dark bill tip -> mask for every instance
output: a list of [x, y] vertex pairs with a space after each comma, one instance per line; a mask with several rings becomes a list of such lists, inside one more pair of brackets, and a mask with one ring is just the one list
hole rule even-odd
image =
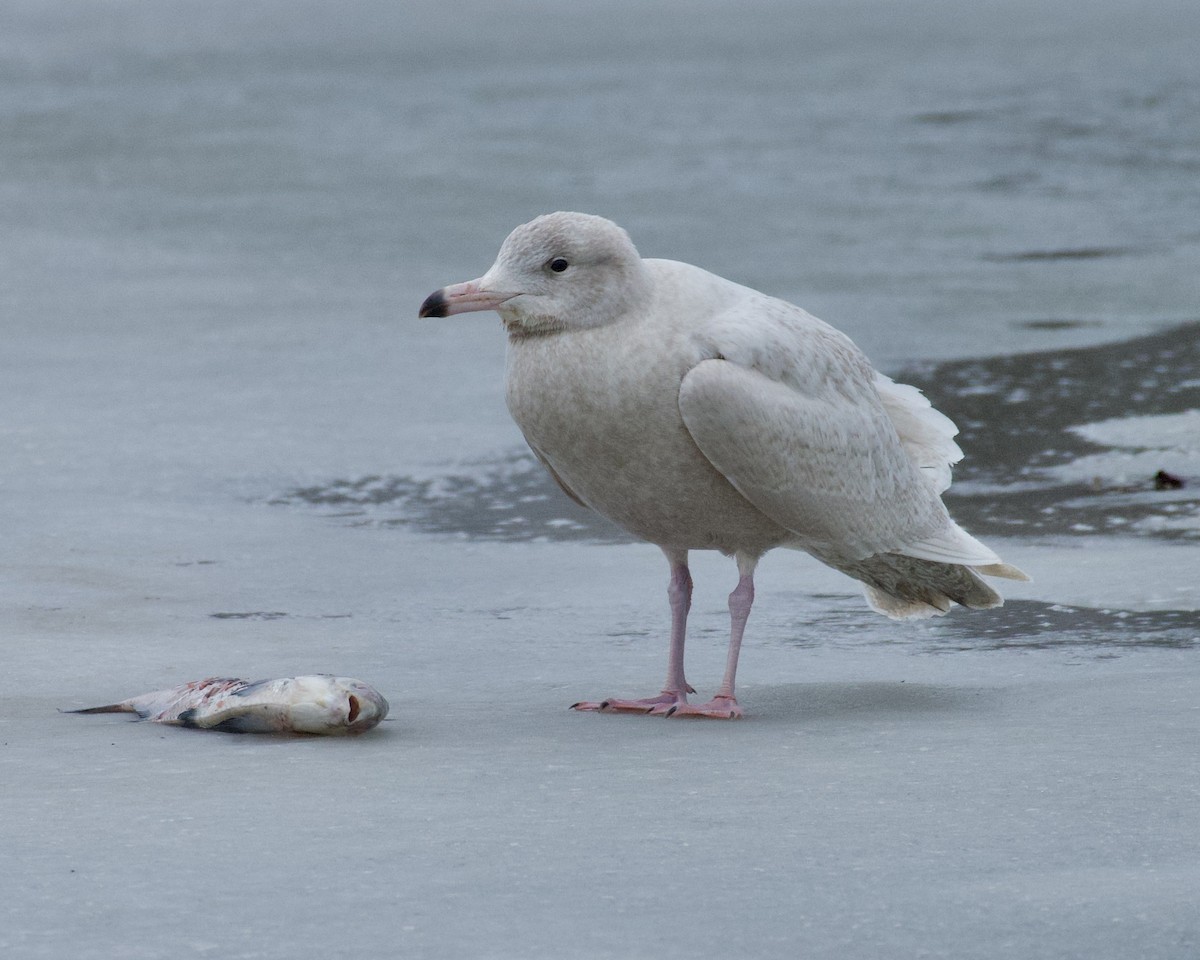
[[442, 290], [438, 290], [428, 296], [419, 309], [418, 318], [441, 318], [447, 316], [447, 303]]

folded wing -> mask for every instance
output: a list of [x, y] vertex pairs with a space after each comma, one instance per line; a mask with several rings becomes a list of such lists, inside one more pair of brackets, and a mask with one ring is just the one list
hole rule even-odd
[[[953, 423], [932, 409], [916, 390], [886, 381], [882, 395], [870, 378], [856, 369], [808, 382], [775, 378], [723, 358], [701, 361], [682, 380], [679, 403], [684, 422], [701, 451], [740, 493], [773, 519], [796, 534], [800, 543], [819, 556], [857, 560], [884, 553], [979, 567], [1001, 563], [996, 554], [957, 526], [950, 518], [938, 494], [948, 484], [950, 461], [962, 456], [953, 440]], [[907, 441], [897, 430], [908, 421]], [[900, 425], [894, 422], [892, 410], [899, 410]]]

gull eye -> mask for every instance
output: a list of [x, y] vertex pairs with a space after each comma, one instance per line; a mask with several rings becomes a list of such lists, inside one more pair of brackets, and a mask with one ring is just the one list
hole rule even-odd
[[548, 266], [550, 270], [557, 273], [561, 273], [567, 270], [569, 266], [569, 262], [560, 256], [549, 261]]

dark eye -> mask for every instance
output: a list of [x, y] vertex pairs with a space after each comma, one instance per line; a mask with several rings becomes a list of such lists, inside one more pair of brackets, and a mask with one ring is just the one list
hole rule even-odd
[[551, 260], [548, 264], [549, 268], [554, 272], [561, 273], [568, 269], [569, 265], [568, 261], [562, 257], [558, 257]]

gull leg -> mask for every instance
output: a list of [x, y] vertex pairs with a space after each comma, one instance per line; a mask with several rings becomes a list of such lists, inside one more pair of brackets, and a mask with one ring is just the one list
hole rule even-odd
[[687, 702], [687, 693], [694, 691], [686, 681], [684, 671], [684, 652], [687, 616], [690, 609], [692, 592], [692, 579], [687, 564], [687, 551], [664, 551], [671, 566], [671, 577], [668, 590], [672, 619], [666, 683], [659, 696], [633, 700], [611, 698], [597, 702], [578, 702], [571, 708], [582, 711], [623, 712], [664, 715]]
[[729, 597], [731, 632], [725, 672], [721, 685], [713, 699], [705, 704], [693, 705], [683, 701], [667, 711], [666, 716], [692, 716], [719, 719], [741, 719], [744, 713], [735, 696], [735, 679], [742, 640], [754, 597], [753, 574], [758, 558], [738, 554], [739, 583]]

